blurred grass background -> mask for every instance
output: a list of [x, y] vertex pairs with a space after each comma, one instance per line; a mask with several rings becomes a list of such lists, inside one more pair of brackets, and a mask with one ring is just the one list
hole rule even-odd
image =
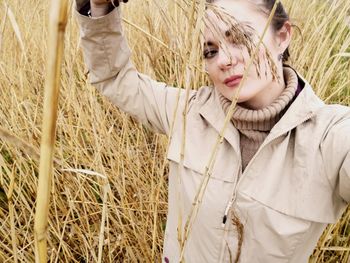
[[[97, 262], [98, 245], [103, 203], [107, 206], [103, 262], [160, 262], [167, 207], [167, 168], [162, 167], [167, 138], [149, 131], [121, 112], [102, 97], [88, 84], [86, 72], [79, 47], [78, 29], [73, 15], [69, 21], [66, 33], [65, 59], [62, 78], [55, 157], [55, 169], [51, 199], [48, 246], [50, 262]], [[14, 262], [15, 258], [21, 262], [34, 262], [34, 212], [38, 171], [39, 144], [41, 135], [42, 102], [47, 42], [48, 1], [38, 0], [0, 0], [0, 83], [1, 87], [0, 110], [0, 262]], [[319, 0], [282, 1], [290, 13], [292, 20], [301, 30], [295, 29], [290, 62], [311, 84], [319, 96], [329, 103], [350, 104], [350, 2], [346, 0], [323, 1]], [[159, 80], [177, 86], [184, 86], [185, 58], [194, 49], [189, 38], [191, 3], [185, 0], [170, 0], [151, 1], [133, 0], [124, 7], [124, 26], [133, 54], [133, 61], [139, 70]], [[347, 209], [337, 224], [328, 226], [319, 241], [309, 262], [350, 262], [350, 210]], [[201, 70], [201, 62], [197, 61], [191, 86], [198, 87], [207, 81]], [[102, 200], [107, 190], [107, 201]]]

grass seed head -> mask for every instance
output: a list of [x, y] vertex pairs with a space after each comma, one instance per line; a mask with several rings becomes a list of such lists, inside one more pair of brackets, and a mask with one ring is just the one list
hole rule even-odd
[[[253, 60], [253, 63], [258, 77], [261, 77], [261, 63], [263, 62], [260, 57], [256, 55], [254, 56], [256, 49], [258, 48], [263, 50], [262, 57], [267, 65], [266, 69], [269, 70], [274, 81], [279, 80], [279, 77], [277, 71], [277, 67], [275, 63], [272, 58], [271, 54], [262, 42], [262, 46], [259, 47], [254, 39], [259, 39], [259, 37], [253, 28], [249, 26], [245, 25], [244, 26], [231, 15], [229, 14], [222, 8], [208, 2], [207, 6], [207, 10], [204, 21], [207, 30], [211, 32], [215, 38], [219, 40], [219, 44], [222, 49], [226, 52], [228, 56], [231, 56], [228, 51], [227, 42], [221, 40], [227, 39], [229, 43], [233, 43], [242, 50], [246, 48], [249, 55]], [[217, 21], [223, 22], [227, 30], [225, 31], [219, 28]], [[269, 71], [265, 71], [264, 73], [266, 77]]]

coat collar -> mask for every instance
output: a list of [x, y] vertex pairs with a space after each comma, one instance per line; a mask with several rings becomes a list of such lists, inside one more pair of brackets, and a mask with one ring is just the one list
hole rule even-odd
[[291, 130], [316, 115], [317, 110], [324, 106], [324, 102], [315, 94], [310, 84], [302, 77], [296, 72], [298, 76], [299, 82], [305, 85], [303, 89], [295, 100], [290, 106], [287, 111], [282, 117], [280, 121], [274, 126], [270, 133], [273, 134], [282, 134]]
[[[210, 88], [211, 93], [209, 98], [202, 105], [199, 110], [200, 115], [216, 130], [219, 135], [224, 126], [225, 118], [226, 117], [221, 105], [218, 92], [216, 88]], [[238, 154], [240, 153], [239, 144], [239, 133], [237, 129], [233, 126], [232, 122], [229, 122], [223, 136], [232, 146]]]
[[[308, 119], [315, 115], [317, 110], [324, 105], [323, 101], [317, 97], [310, 85], [306, 80], [297, 73], [299, 81], [301, 81], [304, 85], [303, 89], [284, 115], [278, 123], [272, 129], [269, 137], [273, 136], [275, 137], [291, 130]], [[210, 96], [201, 106], [199, 110], [200, 115], [219, 133], [220, 133], [224, 125], [225, 118], [225, 114], [222, 109], [217, 88], [211, 88], [211, 92]], [[230, 122], [224, 133], [224, 137], [233, 147], [238, 152], [240, 152], [239, 145], [239, 133], [232, 123]]]

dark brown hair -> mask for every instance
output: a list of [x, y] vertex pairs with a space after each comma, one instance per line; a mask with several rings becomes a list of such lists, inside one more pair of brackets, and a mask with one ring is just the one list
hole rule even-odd
[[[281, 2], [277, 3], [277, 7], [273, 18], [271, 24], [272, 27], [276, 32], [282, 28], [285, 23], [285, 22], [290, 21], [289, 16]], [[260, 0], [261, 3], [257, 4], [260, 8], [262, 12], [268, 16], [272, 10], [272, 9], [275, 4], [276, 0]], [[283, 62], [289, 61], [288, 60], [290, 56], [289, 49], [289, 48], [288, 48], [284, 51], [283, 56]], [[216, 1], [214, 0], [206, 0], [207, 3], [213, 3]]]
[[[271, 24], [274, 30], [277, 31], [279, 30], [284, 26], [285, 22], [289, 21], [290, 18], [281, 2], [277, 3], [277, 7], [273, 18]], [[276, 0], [262, 0], [262, 5], [261, 3], [262, 8], [266, 10], [268, 16], [270, 12], [271, 12], [273, 7], [275, 4]], [[290, 57], [289, 48], [288, 48], [284, 51], [283, 56], [283, 62], [286, 62], [289, 58]]]

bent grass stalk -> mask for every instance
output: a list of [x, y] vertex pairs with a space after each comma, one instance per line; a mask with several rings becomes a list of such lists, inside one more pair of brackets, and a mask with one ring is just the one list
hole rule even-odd
[[224, 133], [231, 119], [234, 112], [241, 89], [243, 85], [246, 80], [249, 70], [255, 61], [260, 47], [274, 15], [277, 7], [277, 4], [281, 1], [277, 0], [274, 5], [269, 16], [267, 23], [256, 47], [245, 71], [243, 75], [242, 81], [240, 83], [236, 93], [232, 100], [228, 113], [226, 116], [223, 127], [219, 135], [211, 153], [208, 163], [205, 169], [204, 177], [196, 194], [192, 207], [185, 224], [184, 234], [185, 234], [183, 241], [180, 248], [180, 262], [183, 262], [184, 254], [187, 240], [191, 232], [192, 227], [197, 215], [210, 178], [215, 163], [216, 157], [219, 147], [222, 143], [224, 138]]
[[100, 230], [99, 234], [98, 251], [98, 257], [97, 262], [100, 263], [102, 262], [103, 255], [104, 237], [106, 220], [107, 210], [107, 204], [108, 194], [110, 191], [110, 185], [108, 179], [108, 177], [102, 174], [98, 173], [94, 171], [82, 169], [72, 169], [68, 168], [70, 169], [63, 169], [62, 171], [70, 172], [79, 173], [92, 176], [96, 176], [97, 178], [101, 178], [103, 181], [103, 187], [102, 185], [103, 191], [103, 196], [102, 203], [103, 201], [102, 212]]
[[53, 155], [55, 139], [58, 102], [60, 79], [62, 56], [63, 58], [64, 38], [65, 29], [67, 22], [68, 4], [68, 0], [52, 0], [51, 3], [49, 27], [48, 51], [47, 70], [45, 85], [43, 123], [43, 128], [40, 151], [40, 155], [39, 178], [37, 192], [37, 200], [35, 216], [35, 260], [42, 263], [47, 262], [47, 235], [48, 219], [51, 184], [53, 168]]
[[[0, 128], [0, 139], [7, 142], [7, 143], [16, 147], [21, 150], [25, 153], [31, 158], [36, 161], [40, 161], [40, 150], [34, 146], [29, 144], [29, 143], [13, 134], [9, 131], [1, 127]], [[61, 166], [62, 164], [59, 159], [53, 158], [53, 161], [55, 165], [57, 165]]]
[[204, 73], [202, 69], [198, 67], [198, 66], [194, 61], [191, 63], [190, 64], [190, 60], [186, 60], [179, 52], [175, 50], [165, 43], [155, 36], [148, 32], [144, 29], [132, 22], [128, 19], [124, 17], [123, 16], [122, 21], [136, 29], [149, 38], [153, 40], [165, 48], [172, 53], [181, 58], [187, 61], [187, 65], [188, 65], [193, 68], [202, 73]]

